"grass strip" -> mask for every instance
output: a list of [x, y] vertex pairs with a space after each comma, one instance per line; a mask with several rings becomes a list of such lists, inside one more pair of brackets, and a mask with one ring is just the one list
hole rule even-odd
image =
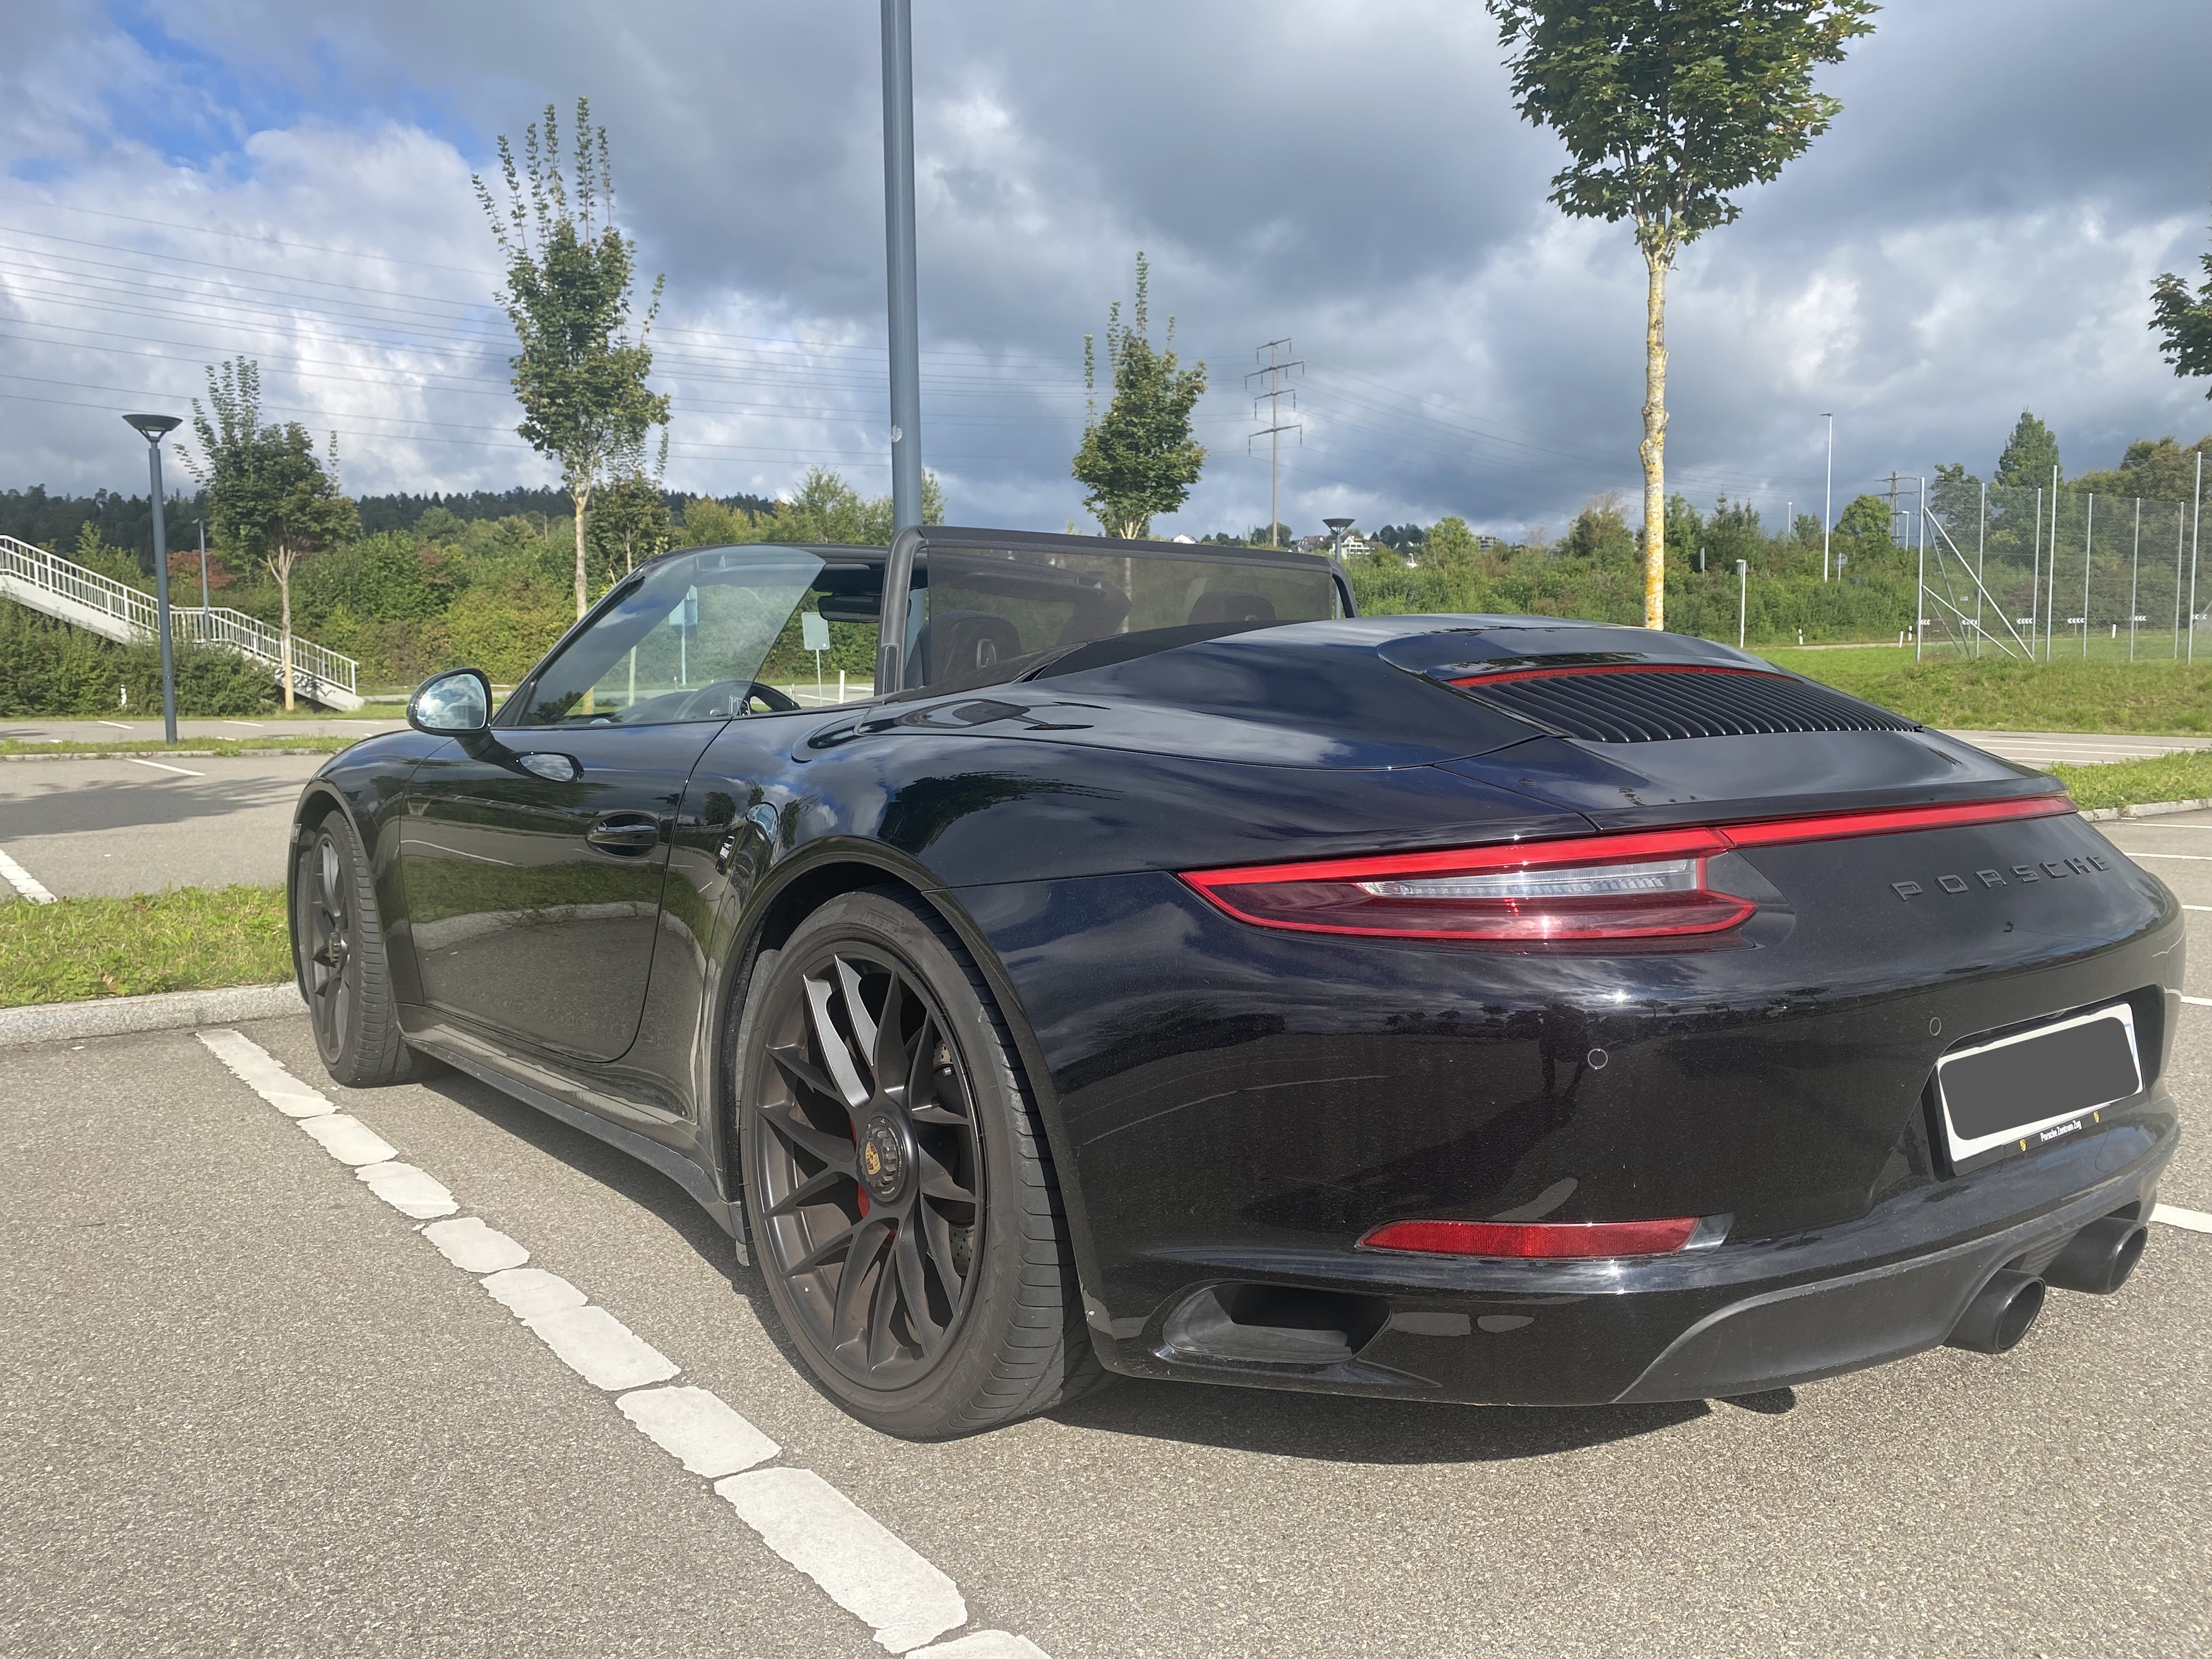
[[141, 739], [43, 742], [0, 739], [0, 758], [32, 756], [192, 755], [206, 757], [228, 757], [261, 752], [335, 754], [362, 740], [358, 738], [302, 734], [297, 736], [237, 739], [186, 738], [173, 750]]
[[282, 982], [293, 977], [283, 887], [238, 885], [222, 889], [188, 888], [130, 897], [64, 897], [45, 905], [24, 901], [0, 903], [0, 1006], [19, 1006], [167, 992]]
[[1860, 650], [1771, 649], [1762, 653], [1778, 665], [1928, 725], [1944, 729], [2198, 735], [2212, 732], [2212, 661], [2024, 661], [1998, 658], [1911, 662], [1909, 648], [1875, 647]]
[[2056, 765], [2050, 769], [2063, 781], [2076, 803], [2087, 811], [2157, 802], [2212, 799], [2212, 752], [2191, 751], [2172, 755], [2105, 763]]

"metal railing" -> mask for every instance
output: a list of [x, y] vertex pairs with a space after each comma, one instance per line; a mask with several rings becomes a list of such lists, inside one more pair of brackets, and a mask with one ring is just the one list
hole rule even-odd
[[[155, 596], [13, 538], [0, 534], [0, 574], [112, 618], [119, 626], [153, 640], [158, 627], [158, 608]], [[231, 608], [172, 605], [171, 611], [172, 640], [228, 649], [261, 663], [282, 675], [283, 635], [252, 617]], [[295, 689], [312, 696], [322, 686], [356, 695], [358, 662], [295, 635], [291, 636]]]

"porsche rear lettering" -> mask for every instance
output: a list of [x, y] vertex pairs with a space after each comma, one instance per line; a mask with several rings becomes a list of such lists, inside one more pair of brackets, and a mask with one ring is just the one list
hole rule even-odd
[[[2024, 884], [2111, 871], [2112, 865], [2103, 855], [2083, 855], [2009, 866], [2012, 881]], [[1933, 878], [1938, 890], [1955, 895], [1971, 890], [1972, 883], [1959, 875], [1946, 872]], [[1973, 876], [1985, 890], [2008, 885], [2005, 873], [1994, 867], [1973, 871]], [[1908, 902], [1929, 891], [1918, 881], [1903, 880], [1889, 884], [1900, 900]]]

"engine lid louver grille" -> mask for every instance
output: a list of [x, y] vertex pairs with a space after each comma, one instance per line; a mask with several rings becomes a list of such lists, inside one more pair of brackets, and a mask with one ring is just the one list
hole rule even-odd
[[1917, 724], [1835, 691], [1777, 673], [1681, 664], [1527, 668], [1454, 679], [1449, 684], [1491, 706], [1565, 736], [1597, 742], [1631, 743], [1702, 738], [1821, 732], [1917, 730]]

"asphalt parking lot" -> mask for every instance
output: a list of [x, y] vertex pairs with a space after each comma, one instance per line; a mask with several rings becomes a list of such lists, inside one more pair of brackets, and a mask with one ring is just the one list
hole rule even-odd
[[[1569, 1412], [1432, 1407], [1131, 1382], [1041, 1419], [945, 1446], [888, 1442], [846, 1419], [802, 1381], [780, 1349], [756, 1277], [675, 1186], [588, 1139], [458, 1076], [362, 1093], [329, 1085], [301, 1017], [244, 1025], [242, 1034], [430, 1177], [679, 1370], [667, 1387], [710, 1389], [774, 1443], [743, 1510], [635, 1429], [615, 1402], [539, 1339], [188, 1030], [0, 1053], [3, 1413], [13, 1453], [0, 1472], [0, 1650], [13, 1654], [858, 1655], [929, 1641], [964, 1656], [1898, 1655], [2191, 1655], [2211, 1650], [2212, 1236], [2161, 1224], [2136, 1279], [2114, 1298], [2059, 1294], [2022, 1347], [1997, 1360], [1945, 1350], [1826, 1383], [1740, 1401]], [[2211, 993], [2212, 813], [2106, 826], [2191, 906], [2191, 996]], [[2212, 1006], [2185, 1007], [2172, 1078], [2191, 1129], [2161, 1198], [2212, 1211]], [[827, 1484], [885, 1531], [817, 1529], [759, 1511], [762, 1497]]]

